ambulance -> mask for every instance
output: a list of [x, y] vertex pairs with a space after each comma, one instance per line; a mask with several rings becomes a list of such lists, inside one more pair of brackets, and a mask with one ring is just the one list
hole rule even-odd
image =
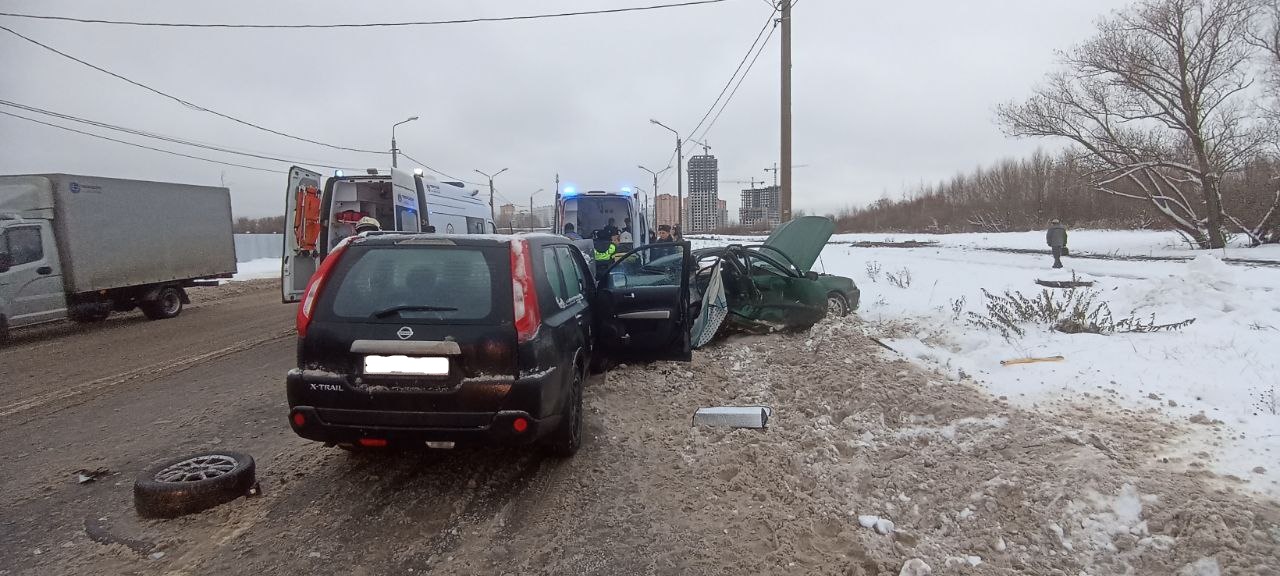
[[308, 282], [324, 258], [342, 239], [355, 234], [355, 224], [365, 217], [373, 217], [385, 231], [434, 232], [445, 234], [491, 234], [496, 232], [489, 205], [479, 197], [480, 190], [460, 182], [442, 182], [417, 170], [412, 172], [395, 168], [387, 172], [370, 169], [364, 174], [347, 175], [338, 170], [328, 179], [316, 172], [296, 166], [290, 168], [286, 200], [286, 229], [282, 260], [282, 300], [287, 303], [300, 301]]

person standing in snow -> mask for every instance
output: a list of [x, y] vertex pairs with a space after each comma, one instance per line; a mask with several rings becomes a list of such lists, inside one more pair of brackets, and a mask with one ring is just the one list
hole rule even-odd
[[1056, 269], [1063, 268], [1061, 261], [1061, 257], [1066, 253], [1067, 239], [1068, 238], [1066, 229], [1061, 223], [1059, 219], [1053, 219], [1049, 228], [1046, 234], [1046, 242], [1050, 246], [1054, 260], [1052, 267]]

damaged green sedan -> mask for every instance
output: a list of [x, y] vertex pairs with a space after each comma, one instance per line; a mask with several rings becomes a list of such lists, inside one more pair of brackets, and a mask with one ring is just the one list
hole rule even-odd
[[709, 342], [723, 327], [753, 332], [808, 328], [829, 315], [844, 316], [858, 308], [860, 292], [853, 280], [847, 277], [818, 273], [812, 269], [834, 230], [834, 223], [828, 218], [812, 216], [795, 219], [779, 227], [759, 246], [732, 245], [693, 250], [699, 264], [695, 285], [701, 298], [700, 311], [692, 334], [695, 347]]

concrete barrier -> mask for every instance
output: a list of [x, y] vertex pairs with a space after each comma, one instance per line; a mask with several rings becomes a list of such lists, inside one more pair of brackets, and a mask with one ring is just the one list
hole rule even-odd
[[235, 251], [237, 262], [246, 262], [259, 259], [268, 258], [280, 259], [283, 249], [283, 234], [234, 234]]

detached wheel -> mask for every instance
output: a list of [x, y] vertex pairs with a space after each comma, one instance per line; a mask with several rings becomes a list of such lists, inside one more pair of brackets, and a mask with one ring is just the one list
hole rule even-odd
[[832, 291], [827, 296], [827, 316], [843, 317], [847, 316], [850, 310], [848, 301], [844, 295], [838, 292]]
[[560, 425], [549, 437], [545, 446], [545, 450], [549, 455], [559, 458], [566, 458], [574, 456], [581, 445], [583, 413], [582, 405], [583, 399], [584, 370], [579, 366], [575, 371], [571, 387], [570, 396], [566, 414]]
[[235, 452], [217, 452], [175, 458], [156, 463], [142, 472], [134, 484], [134, 502], [137, 513], [144, 518], [171, 518], [208, 509], [249, 494], [256, 484], [255, 464], [251, 455]]
[[140, 307], [145, 316], [149, 319], [154, 320], [170, 319], [179, 315], [183, 308], [183, 293], [181, 289], [176, 287], [165, 287], [160, 290], [155, 300], [144, 302]]

